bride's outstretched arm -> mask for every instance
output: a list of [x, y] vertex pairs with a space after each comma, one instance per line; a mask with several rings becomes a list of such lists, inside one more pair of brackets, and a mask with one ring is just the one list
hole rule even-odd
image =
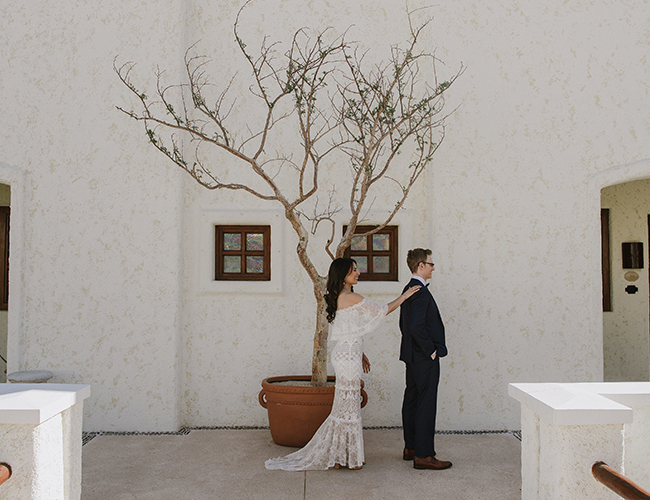
[[405, 292], [396, 299], [386, 305], [388, 305], [388, 310], [386, 314], [389, 314], [395, 310], [407, 299], [415, 293], [421, 288], [421, 285], [417, 285], [407, 289]]

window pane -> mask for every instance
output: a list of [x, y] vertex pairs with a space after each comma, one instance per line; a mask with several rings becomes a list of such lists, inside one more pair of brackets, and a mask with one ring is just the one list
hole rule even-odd
[[373, 240], [373, 250], [380, 251], [386, 251], [390, 250], [389, 245], [389, 234], [375, 234], [372, 236]]
[[367, 237], [353, 237], [351, 243], [351, 247], [349, 248], [353, 251], [366, 251], [367, 249]]
[[373, 273], [389, 273], [390, 268], [389, 265], [389, 256], [373, 256]]
[[261, 256], [246, 256], [246, 273], [263, 273], [263, 266], [264, 258]]
[[259, 233], [246, 233], [246, 250], [263, 250], [263, 234]]
[[224, 240], [223, 245], [224, 243], [223, 249], [227, 251], [241, 250], [241, 233], [224, 233]]
[[[344, 256], [355, 259], [359, 270], [363, 274], [360, 279], [364, 281], [398, 281], [398, 277], [396, 260], [398, 249], [398, 226], [387, 226], [377, 233], [365, 237], [361, 236], [365, 232], [377, 230], [378, 225], [360, 225], [355, 228], [356, 232], [352, 238], [350, 247], [344, 252]], [[343, 226], [343, 235], [348, 230], [348, 226]]]
[[224, 256], [224, 273], [241, 273], [241, 256]]
[[367, 257], [363, 256], [354, 256], [352, 257], [357, 263], [357, 268], [360, 273], [367, 273], [368, 271], [368, 264]]

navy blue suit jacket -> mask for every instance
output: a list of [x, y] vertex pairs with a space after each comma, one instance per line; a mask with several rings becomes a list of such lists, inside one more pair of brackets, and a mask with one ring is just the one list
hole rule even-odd
[[[448, 355], [445, 341], [445, 331], [438, 307], [433, 297], [427, 288], [423, 286], [420, 290], [413, 295], [400, 306], [400, 315], [399, 324], [402, 335], [400, 354], [400, 359], [406, 363], [411, 363], [429, 358], [436, 351], [439, 358]], [[419, 280], [412, 278], [403, 291], [413, 286], [422, 284]]]

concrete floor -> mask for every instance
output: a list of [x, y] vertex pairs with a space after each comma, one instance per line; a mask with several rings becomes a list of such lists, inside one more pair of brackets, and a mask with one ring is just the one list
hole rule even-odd
[[274, 444], [268, 430], [195, 430], [186, 435], [119, 435], [97, 436], [83, 447], [82, 500], [200, 500], [204, 499], [253, 500], [333, 500], [344, 499], [367, 500], [399, 499], [490, 500], [521, 499], [520, 442], [511, 434], [440, 435], [436, 437], [439, 458], [453, 461], [454, 467], [443, 471], [423, 471], [412, 469], [412, 463], [401, 460], [402, 444], [401, 430], [368, 430], [364, 431], [366, 464], [360, 471], [338, 470], [299, 472], [268, 471], [263, 467], [266, 459], [286, 454], [294, 450]]

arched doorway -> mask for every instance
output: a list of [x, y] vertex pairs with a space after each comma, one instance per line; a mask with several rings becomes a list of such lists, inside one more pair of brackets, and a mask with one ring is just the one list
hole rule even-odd
[[609, 272], [604, 267], [604, 272], [609, 275], [609, 290], [604, 285], [603, 343], [604, 381], [650, 381], [650, 323], [649, 319], [650, 293], [648, 266], [650, 203], [650, 178], [617, 184], [601, 189], [601, 208], [603, 212], [603, 234], [608, 233], [608, 238], [604, 239], [604, 254], [609, 253]]
[[[607, 257], [603, 263], [603, 294], [597, 297], [599, 308], [602, 312], [603, 344], [603, 380], [608, 381], [624, 381], [639, 380], [646, 381], [650, 379], [650, 322], [649, 318], [650, 292], [648, 265], [650, 198], [650, 158], [632, 163], [617, 166], [597, 173], [589, 179], [589, 208], [594, 217], [592, 248], [599, 247], [599, 264], [601, 254]], [[622, 243], [643, 243], [643, 269], [627, 269], [623, 267], [623, 252]], [[604, 208], [609, 218], [605, 226], [602, 217], [598, 224], [595, 218], [602, 215]], [[611, 311], [607, 309], [605, 302], [609, 293]], [[609, 279], [609, 291], [605, 286]]]

